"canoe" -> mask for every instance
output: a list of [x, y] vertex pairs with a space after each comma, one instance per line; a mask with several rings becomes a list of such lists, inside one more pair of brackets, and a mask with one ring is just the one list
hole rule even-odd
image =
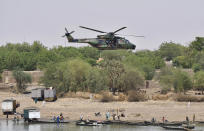
[[38, 120], [36, 121], [31, 121], [27, 123], [32, 124], [65, 124], [70, 122], [68, 121], [62, 121], [58, 123], [57, 121], [51, 120]]
[[178, 130], [189, 131], [190, 129], [183, 127], [178, 126], [180, 127], [177, 126], [160, 126], [164, 128], [164, 129], [171, 130]]
[[181, 122], [179, 123], [180, 122], [176, 123], [172, 122], [169, 122], [165, 123], [159, 123], [160, 126], [181, 126], [183, 124]]
[[77, 124], [75, 125], [82, 126], [102, 126], [103, 124], [102, 123], [92, 122], [88, 121], [90, 122], [83, 121], [79, 121], [75, 123]]
[[182, 127], [189, 129], [194, 129], [195, 127], [195, 125], [191, 125], [183, 124]]

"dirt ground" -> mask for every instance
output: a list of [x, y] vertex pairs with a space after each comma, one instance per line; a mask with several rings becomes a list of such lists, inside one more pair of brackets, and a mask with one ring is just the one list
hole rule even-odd
[[[40, 108], [42, 118], [49, 118], [49, 119], [62, 113], [67, 120], [78, 120], [81, 114], [83, 114], [84, 118], [94, 119], [99, 120], [105, 120], [105, 113], [109, 110], [115, 110], [120, 109], [125, 110], [124, 112], [126, 116], [125, 118], [121, 118], [121, 120], [135, 121], [138, 120], [151, 120], [152, 117], [155, 117], [157, 121], [161, 121], [164, 115], [169, 121], [183, 121], [188, 114], [191, 121], [194, 113], [197, 121], [204, 121], [204, 103], [194, 103], [182, 102], [168, 101], [170, 100], [164, 101], [158, 101], [136, 102], [116, 102], [104, 103], [88, 99], [72, 98], [60, 98], [55, 102], [45, 102], [39, 101], [36, 105], [29, 95], [22, 95], [14, 94], [10, 92], [4, 92], [0, 91], [0, 101], [9, 98], [13, 98], [20, 102], [20, 106], [17, 110], [17, 112], [23, 113], [23, 108], [32, 106]], [[93, 114], [100, 111], [102, 115], [99, 117], [97, 117]], [[0, 111], [0, 119], [7, 118]], [[8, 117], [13, 118], [13, 115]], [[1, 111], [1, 106], [0, 109]]]

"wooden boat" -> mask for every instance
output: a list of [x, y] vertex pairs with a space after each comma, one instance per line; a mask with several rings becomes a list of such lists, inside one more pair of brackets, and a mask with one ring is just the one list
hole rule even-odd
[[178, 123], [172, 122], [167, 122], [165, 123], [159, 123], [159, 126], [181, 126], [183, 124], [180, 122], [176, 122]]
[[186, 124], [183, 124], [182, 127], [189, 129], [194, 129], [195, 127], [195, 125], [188, 124], [190, 125]]
[[177, 130], [190, 131], [191, 129], [180, 126], [160, 126], [164, 128], [164, 129], [171, 130]]
[[35, 121], [31, 121], [27, 123], [32, 124], [62, 124], [69, 123], [69, 121], [61, 121], [58, 123], [57, 121], [51, 120], [37, 120]]
[[[40, 120], [37, 122], [42, 123], [57, 123], [57, 121], [52, 120], [48, 121], [50, 120]], [[69, 121], [61, 121], [58, 123], [69, 123]]]
[[102, 126], [103, 125], [102, 122], [92, 121], [78, 121], [77, 120], [76, 125], [81, 126]]

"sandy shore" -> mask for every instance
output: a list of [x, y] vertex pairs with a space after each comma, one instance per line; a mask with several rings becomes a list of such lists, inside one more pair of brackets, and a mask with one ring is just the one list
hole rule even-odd
[[[103, 103], [88, 99], [70, 98], [60, 98], [55, 102], [47, 102], [43, 105], [41, 101], [36, 104], [34, 102], [29, 95], [21, 95], [15, 94], [8, 92], [0, 92], [0, 101], [9, 98], [14, 98], [20, 102], [20, 106], [17, 110], [17, 112], [23, 113], [23, 108], [32, 106], [39, 107], [41, 112], [41, 118], [51, 118], [60, 114], [63, 113], [64, 117], [69, 120], [78, 120], [81, 114], [83, 114], [84, 118], [94, 119], [99, 120], [105, 120], [105, 113], [110, 110], [124, 109], [126, 117], [120, 119], [123, 120], [133, 121], [140, 120], [146, 120], [150, 121], [153, 116], [159, 121], [161, 121], [164, 115], [169, 121], [184, 121], [186, 116], [188, 115], [191, 121], [194, 113], [197, 121], [204, 121], [204, 103], [191, 103], [188, 109], [188, 103], [184, 102], [166, 101], [158, 101], [136, 102], [117, 102]], [[100, 117], [95, 117], [94, 112], [101, 112], [102, 116]], [[7, 118], [0, 111], [0, 119]], [[13, 118], [13, 115], [8, 117]], [[1, 111], [1, 106], [0, 109]]]

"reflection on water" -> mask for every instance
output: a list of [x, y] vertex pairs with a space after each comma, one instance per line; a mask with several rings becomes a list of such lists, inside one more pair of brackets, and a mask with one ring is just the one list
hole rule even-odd
[[[146, 127], [140, 126], [134, 126], [116, 125], [108, 125], [96, 127], [75, 126], [75, 124], [58, 124], [60, 125], [54, 124], [27, 124], [22, 121], [21, 121], [17, 123], [12, 121], [0, 120], [0, 131], [166, 131], [160, 127], [154, 127], [150, 126]], [[198, 126], [197, 125], [196, 130], [204, 131], [204, 127], [202, 124], [202, 126]]]

